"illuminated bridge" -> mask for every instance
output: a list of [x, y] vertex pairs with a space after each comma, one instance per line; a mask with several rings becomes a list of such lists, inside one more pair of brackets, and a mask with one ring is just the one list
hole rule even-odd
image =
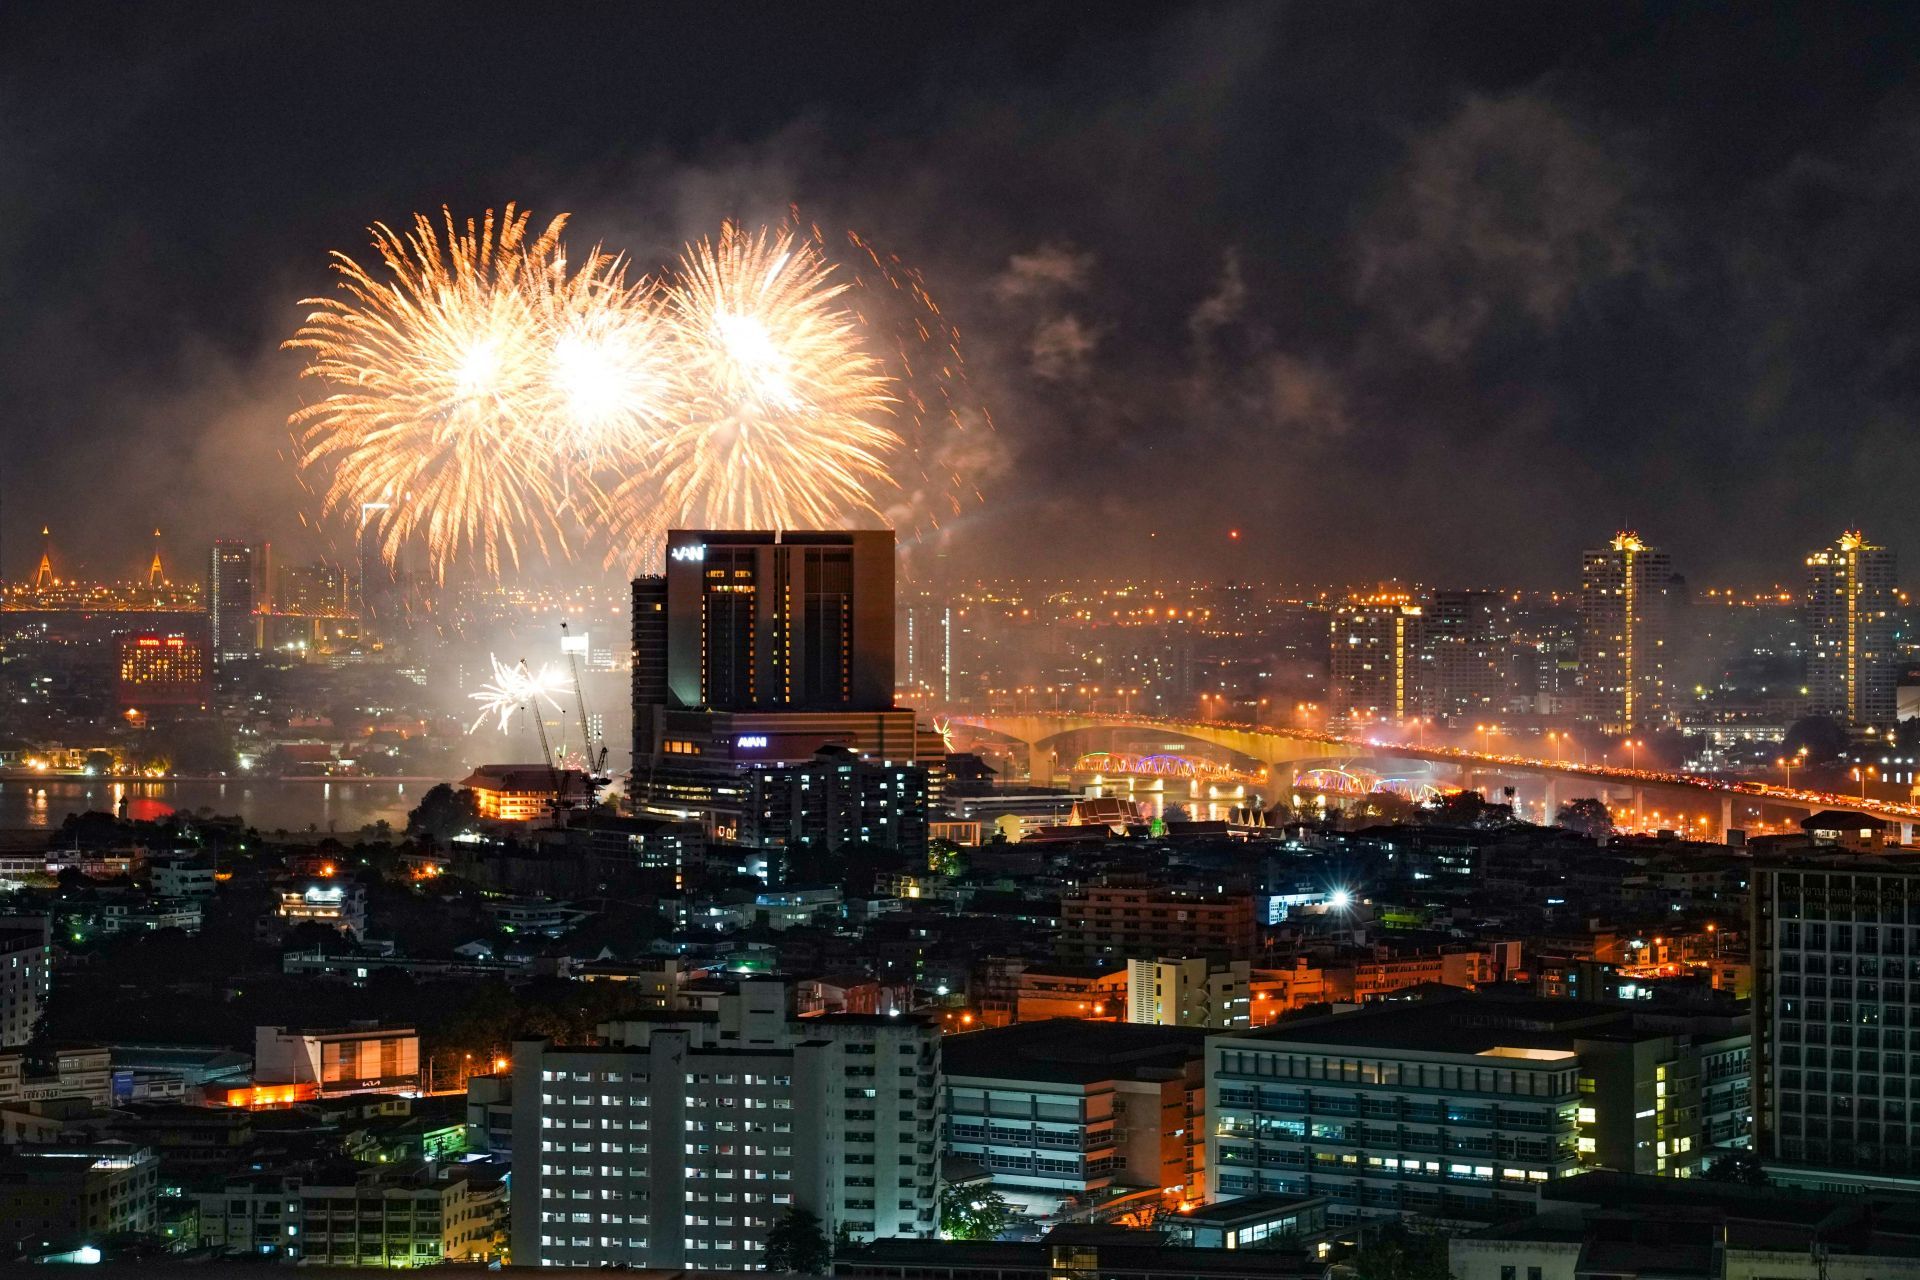
[[1139, 754], [1105, 751], [1083, 753], [1072, 765], [1072, 772], [1106, 776], [1153, 777], [1211, 783], [1250, 784], [1261, 781], [1262, 775], [1234, 768], [1228, 765], [1174, 753]]
[[1740, 799], [1809, 812], [1828, 808], [1867, 813], [1892, 822], [1920, 823], [1920, 804], [1679, 772], [1587, 763], [1400, 740], [1381, 734], [1346, 734], [1227, 721], [1064, 711], [1060, 712], [998, 712], [950, 717], [955, 729], [970, 728], [1026, 746], [1035, 783], [1051, 783], [1058, 764], [1058, 749], [1072, 735], [1099, 730], [1150, 732], [1220, 747], [1274, 769], [1275, 781], [1284, 784], [1303, 772], [1327, 766], [1346, 771], [1357, 757], [1417, 760], [1452, 766], [1471, 782], [1475, 774], [1536, 776], [1546, 782], [1548, 812], [1554, 808], [1554, 796], [1583, 794], [1562, 784], [1569, 778], [1599, 785], [1600, 791], [1631, 791], [1636, 797], [1645, 788], [1670, 789], [1720, 801], [1722, 829], [1733, 825], [1733, 805]]

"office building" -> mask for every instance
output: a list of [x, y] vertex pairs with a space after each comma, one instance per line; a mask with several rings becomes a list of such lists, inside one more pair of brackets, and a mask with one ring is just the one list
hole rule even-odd
[[894, 537], [890, 531], [776, 532], [672, 531], [668, 536], [665, 582], [666, 684], [669, 706], [727, 711], [776, 710], [884, 711], [893, 708]]
[[147, 711], [165, 709], [205, 710], [211, 699], [211, 678], [206, 645], [200, 639], [179, 634], [127, 633], [116, 637], [116, 704], [123, 710]]
[[505, 1183], [465, 1169], [439, 1169], [417, 1163], [401, 1167], [364, 1167], [352, 1181], [331, 1185], [319, 1182], [303, 1182], [298, 1191], [297, 1239], [288, 1239], [285, 1257], [311, 1265], [402, 1268], [431, 1267], [447, 1262], [478, 1262], [498, 1259], [504, 1251]]
[[502, 1254], [505, 1203], [504, 1184], [466, 1169], [437, 1169], [412, 1161], [401, 1165], [362, 1166], [353, 1180], [317, 1181], [306, 1174], [254, 1173], [230, 1177], [197, 1194], [200, 1245], [226, 1255], [273, 1259], [293, 1264], [396, 1268], [432, 1267], [448, 1262], [493, 1260]]
[[1909, 1036], [1920, 1034], [1920, 867], [1900, 857], [1835, 849], [1759, 860], [1752, 869], [1755, 1147], [1774, 1182], [1832, 1189], [1920, 1186], [1920, 1101], [1912, 1082]]
[[1024, 1212], [1050, 1217], [1069, 1204], [1080, 1209], [1152, 1188], [1142, 1199], [1159, 1208], [1205, 1200], [1204, 1137], [1206, 1126], [1203, 1063], [1204, 1030], [1053, 1019], [951, 1036], [946, 1042], [946, 1155], [986, 1167], [998, 1192]]
[[49, 990], [51, 971], [48, 954], [49, 932], [46, 917], [0, 917], [0, 1047], [26, 1045], [35, 1035]]
[[256, 589], [256, 553], [252, 543], [232, 540], [219, 540], [212, 545], [206, 595], [211, 653], [215, 666], [252, 655], [258, 647], [255, 614], [259, 602]]
[[1251, 894], [1204, 894], [1157, 886], [1118, 884], [1089, 885], [1062, 898], [1062, 927], [1058, 947], [1062, 959], [1077, 963], [1155, 957], [1163, 954], [1214, 953], [1230, 958], [1251, 958], [1258, 940]]
[[1250, 1024], [1250, 966], [1247, 960], [1213, 961], [1203, 956], [1164, 957], [1127, 960], [1127, 1023], [1222, 1029], [1246, 1029]]
[[946, 747], [939, 735], [917, 726], [914, 711], [894, 705], [894, 561], [892, 532], [672, 531], [667, 538], [666, 574], [634, 580], [632, 591], [633, 802], [640, 813], [701, 821], [719, 839], [737, 839], [743, 826], [757, 823], [748, 770], [810, 767], [821, 748], [840, 747], [887, 770], [916, 765], [929, 771], [930, 802]]
[[1831, 547], [1812, 552], [1806, 558], [1805, 616], [1809, 713], [1836, 719], [1853, 730], [1890, 730], [1896, 721], [1896, 670], [1894, 610], [1898, 602], [1895, 584], [1896, 560], [1892, 550], [1869, 543], [1861, 533], [1850, 530]]
[[934, 1236], [938, 1229], [941, 1045], [938, 1030], [923, 1018], [846, 1014], [792, 1018], [784, 984], [748, 981], [720, 999], [715, 1013], [671, 1013], [603, 1026], [603, 1043], [582, 1048], [529, 1040], [514, 1045], [512, 1254], [517, 1265], [630, 1267], [759, 1270], [769, 1229], [792, 1206], [818, 1214], [828, 1237]]
[[1530, 1209], [1542, 1186], [1587, 1166], [1688, 1178], [1705, 1169], [1714, 1133], [1733, 1144], [1747, 1117], [1738, 1097], [1748, 1030], [1734, 1017], [1651, 1014], [1614, 1004], [1456, 995], [1290, 1021], [1240, 1035], [1216, 1035], [1209, 1040], [1210, 1178], [1217, 1194], [1327, 1195], [1336, 1223], [1386, 1216], [1419, 1216], [1466, 1223], [1493, 1221]]
[[1423, 610], [1404, 593], [1385, 589], [1370, 595], [1354, 597], [1334, 610], [1331, 622], [1329, 700], [1332, 720], [1360, 723], [1382, 721], [1398, 723], [1419, 712], [1421, 705], [1419, 656], [1423, 643]]
[[1607, 733], [1633, 733], [1661, 723], [1668, 709], [1668, 629], [1674, 604], [1672, 563], [1667, 553], [1645, 544], [1636, 533], [1622, 531], [1605, 547], [1583, 552], [1580, 597], [1579, 671], [1583, 714]]
[[400, 1089], [418, 1085], [420, 1077], [419, 1037], [412, 1028], [383, 1029], [373, 1026], [318, 1030], [264, 1026], [256, 1028], [254, 1081], [259, 1085], [313, 1086], [316, 1097]]

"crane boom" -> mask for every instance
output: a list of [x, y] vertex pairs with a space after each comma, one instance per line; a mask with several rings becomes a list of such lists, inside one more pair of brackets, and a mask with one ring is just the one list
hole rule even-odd
[[566, 643], [570, 635], [568, 624], [563, 618], [561, 625], [563, 641], [562, 647], [567, 656], [576, 697], [586, 770], [590, 779], [590, 786], [595, 785], [603, 772], [607, 753], [603, 739], [596, 748], [591, 732], [582, 679], [576, 651]]
[[[561, 793], [561, 778], [545, 727], [538, 696], [531, 696], [523, 705], [533, 720], [536, 730], [544, 764], [549, 774], [550, 785], [553, 795], [553, 805], [557, 823], [559, 810], [566, 806]], [[530, 685], [532, 676], [526, 661], [523, 657], [519, 663], [519, 668]]]

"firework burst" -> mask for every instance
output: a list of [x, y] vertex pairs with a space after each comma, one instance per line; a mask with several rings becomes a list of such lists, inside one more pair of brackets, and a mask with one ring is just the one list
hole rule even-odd
[[468, 732], [475, 732], [490, 719], [496, 719], [499, 732], [507, 732], [514, 711], [530, 705], [535, 715], [539, 714], [539, 703], [543, 701], [557, 711], [561, 710], [557, 697], [572, 688], [570, 679], [545, 664], [535, 673], [523, 659], [511, 667], [490, 654], [494, 678], [469, 696], [481, 705], [481, 710]]
[[564, 215], [530, 237], [529, 215], [510, 206], [475, 223], [417, 216], [409, 233], [373, 227], [374, 268], [334, 254], [341, 293], [319, 300], [288, 346], [310, 353], [304, 375], [324, 380], [330, 393], [293, 417], [303, 467], [330, 469], [324, 509], [350, 512], [362, 503], [389, 503], [378, 545], [389, 560], [418, 538], [439, 576], [469, 556], [490, 576], [529, 552], [571, 554], [569, 530], [582, 541], [605, 537], [607, 563], [647, 559], [668, 526], [817, 528], [868, 515], [918, 534], [964, 506], [958, 438], [971, 417], [960, 408], [966, 384], [956, 336], [915, 274], [852, 235], [847, 266], [831, 262], [819, 229], [724, 227], [719, 238], [687, 245], [673, 273], [629, 283], [627, 260], [596, 248], [571, 267], [559, 241]]
[[893, 402], [882, 365], [863, 349], [855, 318], [836, 301], [848, 286], [834, 280], [815, 243], [786, 230], [749, 233], [729, 224], [718, 239], [687, 246], [665, 301], [688, 380], [677, 421], [648, 465], [615, 490], [618, 544], [650, 543], [663, 526], [796, 528], [827, 524], [857, 512], [876, 513], [874, 494], [891, 485], [888, 463], [902, 441], [888, 423]]
[[590, 479], [609, 470], [626, 471], [655, 457], [688, 394], [676, 336], [667, 319], [658, 283], [647, 277], [629, 286], [625, 260], [595, 249], [572, 275], [560, 255], [543, 271], [537, 263], [526, 281], [542, 323], [540, 342], [544, 358], [542, 419], [555, 457], [566, 472]]
[[324, 463], [333, 469], [323, 505], [331, 513], [378, 500], [392, 503], [382, 527], [381, 549], [390, 561], [416, 535], [423, 538], [438, 572], [463, 553], [474, 553], [491, 574], [529, 548], [566, 550], [564, 535], [552, 517], [562, 492], [544, 451], [541, 412], [547, 362], [540, 320], [524, 281], [553, 257], [565, 218], [555, 218], [537, 237], [527, 238], [530, 215], [508, 204], [502, 215], [460, 225], [443, 209], [445, 234], [423, 214], [405, 234], [379, 224], [372, 230], [382, 272], [377, 275], [346, 254], [333, 255], [342, 294], [303, 301], [314, 309], [287, 346], [311, 353], [303, 375], [324, 380], [332, 390], [292, 418], [306, 467]]

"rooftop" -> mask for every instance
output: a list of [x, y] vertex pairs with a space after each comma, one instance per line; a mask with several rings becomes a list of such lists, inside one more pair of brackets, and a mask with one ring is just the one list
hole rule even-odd
[[1570, 1000], [1463, 997], [1397, 1001], [1357, 1011], [1290, 1020], [1237, 1036], [1233, 1039], [1471, 1055], [1496, 1054], [1504, 1059], [1531, 1060], [1536, 1054], [1518, 1051], [1571, 1052], [1574, 1038], [1617, 1029], [1631, 1014], [1620, 1006]]
[[1208, 1032], [1204, 1029], [1093, 1022], [1076, 1019], [1052, 1019], [947, 1036], [942, 1045], [943, 1067], [949, 1080], [958, 1077], [1029, 1080], [1082, 1085], [1113, 1079], [1138, 1079], [1142, 1071], [1178, 1070], [1201, 1057]]

